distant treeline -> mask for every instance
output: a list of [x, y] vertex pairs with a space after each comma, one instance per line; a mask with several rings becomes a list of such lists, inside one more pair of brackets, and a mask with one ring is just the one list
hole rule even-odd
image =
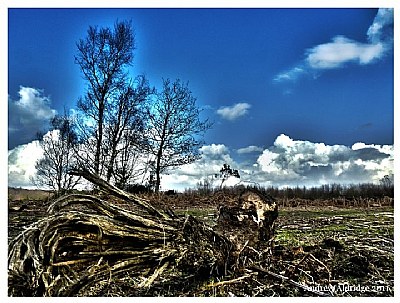
[[[328, 184], [315, 187], [291, 187], [283, 188], [273, 187], [241, 186], [230, 188], [225, 188], [222, 190], [231, 192], [234, 191], [240, 192], [244, 189], [256, 189], [277, 199], [304, 199], [308, 200], [344, 198], [349, 200], [362, 198], [363, 199], [378, 199], [386, 197], [394, 198], [394, 184], [377, 184], [367, 183], [365, 184], [353, 184], [349, 185], [335, 184]], [[218, 189], [211, 189], [199, 188], [195, 190], [187, 190], [186, 193], [210, 194], [217, 191], [221, 191]]]
[[350, 185], [332, 184], [328, 184], [310, 188], [302, 187], [289, 188], [280, 189], [273, 187], [263, 189], [261, 190], [272, 196], [278, 198], [296, 198], [312, 200], [321, 199], [344, 198], [348, 199], [359, 198], [370, 198], [374, 199], [386, 197], [394, 198], [394, 186], [390, 185], [386, 186], [369, 183], [366, 184], [354, 184]]

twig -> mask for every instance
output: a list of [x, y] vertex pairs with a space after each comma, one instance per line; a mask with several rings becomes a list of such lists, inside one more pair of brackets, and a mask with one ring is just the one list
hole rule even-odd
[[80, 259], [78, 260], [70, 260], [62, 262], [54, 263], [53, 262], [52, 266], [56, 267], [69, 265], [81, 263], [86, 262], [90, 262], [93, 260], [87, 259]]
[[287, 277], [279, 274], [277, 274], [268, 270], [261, 268], [257, 266], [252, 266], [251, 268], [260, 272], [265, 273], [275, 278], [279, 279], [288, 283], [292, 285], [302, 289], [308, 292], [310, 292], [319, 296], [330, 296], [330, 295], [325, 293], [314, 290], [306, 285], [304, 285], [295, 281], [294, 281]]
[[215, 287], [223, 285], [232, 284], [236, 283], [251, 276], [250, 274], [245, 274], [247, 275], [241, 276], [241, 277], [230, 280], [223, 281], [215, 283], [208, 284], [206, 287]]
[[357, 244], [359, 245], [354, 245], [354, 247], [364, 249], [371, 251], [374, 250], [380, 252], [378, 253], [387, 254], [394, 254], [394, 250], [393, 246], [391, 249], [382, 249], [372, 246], [365, 244]]
[[137, 286], [138, 288], [145, 287], [150, 288], [150, 287], [157, 277], [168, 267], [169, 263], [167, 260], [160, 268], [157, 268], [151, 276], [144, 280]]
[[325, 268], [328, 273], [328, 279], [330, 282], [331, 278], [331, 273], [327, 266], [321, 261], [314, 256], [314, 255], [310, 253], [309, 256], [315, 261], [323, 267]]
[[314, 280], [313, 276], [312, 276], [308, 273], [300, 268], [298, 268], [299, 271], [304, 274], [310, 278], [311, 278], [313, 284], [314, 282], [315, 284]]
[[247, 240], [243, 246], [238, 253], [238, 256], [240, 256], [240, 255], [244, 249], [247, 245], [249, 241]]

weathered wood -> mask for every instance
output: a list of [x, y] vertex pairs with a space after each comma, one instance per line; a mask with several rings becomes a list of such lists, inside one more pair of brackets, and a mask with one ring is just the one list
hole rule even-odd
[[[226, 237], [217, 233], [210, 227], [190, 216], [178, 219], [161, 210], [155, 209], [149, 202], [119, 190], [85, 171], [83, 176], [105, 191], [140, 207], [140, 211], [128, 211], [96, 196], [79, 194], [66, 195], [57, 199], [50, 204], [47, 216], [27, 228], [10, 243], [8, 259], [9, 283], [9, 296], [62, 296], [115, 295], [106, 290], [107, 283], [129, 283], [129, 295], [136, 295], [147, 292], [161, 284], [166, 290], [179, 284], [199, 283], [213, 276], [223, 275], [230, 266], [231, 259], [232, 244]], [[127, 277], [131, 277], [129, 281], [124, 282]]]
[[104, 180], [86, 170], [78, 169], [80, 170], [72, 170], [69, 174], [82, 177], [109, 193], [117, 197], [135, 204], [139, 206], [150, 214], [159, 217], [164, 218], [164, 219], [169, 217], [169, 215], [153, 207], [149, 202], [144, 199], [139, 197], [136, 195], [128, 193], [110, 184]]
[[219, 208], [219, 214], [215, 230], [225, 234], [236, 246], [235, 252], [241, 252], [245, 245], [255, 248], [263, 247], [272, 237], [274, 232], [274, 222], [278, 215], [278, 210], [276, 202], [272, 198], [255, 191], [245, 191], [240, 196], [236, 207], [227, 207], [223, 206]]

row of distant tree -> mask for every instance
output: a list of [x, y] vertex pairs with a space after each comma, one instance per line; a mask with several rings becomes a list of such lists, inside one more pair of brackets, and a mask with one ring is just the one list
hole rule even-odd
[[133, 64], [135, 44], [134, 30], [131, 23], [126, 21], [120, 22], [116, 21], [113, 28], [89, 27], [86, 37], [78, 41], [75, 62], [79, 67], [86, 85], [86, 90], [78, 101], [73, 111], [64, 110], [64, 115], [58, 115], [51, 120], [51, 132], [40, 136], [40, 143], [45, 155], [36, 164], [37, 174], [33, 181], [40, 187], [47, 187], [57, 191], [65, 191], [73, 188], [81, 181], [79, 177], [68, 174], [73, 169], [87, 170], [122, 188], [134, 183], [144, 183], [156, 191], [160, 190], [161, 174], [168, 169], [193, 162], [199, 157], [198, 148], [202, 143], [201, 138], [205, 131], [212, 126], [208, 120], [200, 120], [200, 110], [196, 104], [196, 99], [186, 84], [179, 80], [164, 79], [162, 88], [158, 89], [151, 86], [144, 75], [133, 77], [129, 74], [129, 67]]
[[394, 196], [394, 187], [392, 183], [390, 186], [385, 186], [381, 184], [366, 183], [364, 184], [353, 184], [349, 185], [333, 184], [328, 184], [317, 187], [312, 187], [308, 188], [304, 187], [284, 188], [280, 189], [274, 187], [266, 188], [265, 191], [270, 195], [279, 198], [289, 198], [287, 199], [297, 198], [311, 200], [341, 198], [351, 199], [358, 198], [382, 198], [386, 196], [393, 198]]
[[[394, 189], [393, 176], [386, 175], [381, 179], [379, 184], [370, 183], [358, 184], [327, 184], [319, 186], [309, 187], [301, 186], [280, 188], [272, 186], [266, 187], [261, 187], [254, 184], [244, 188], [251, 189], [256, 189], [272, 197], [282, 199], [292, 199], [296, 198], [309, 200], [343, 198], [350, 199], [359, 198], [370, 198], [374, 199], [387, 197], [394, 198]], [[209, 181], [206, 179], [203, 181], [198, 182], [196, 190], [187, 190], [187, 192], [195, 193], [196, 192], [201, 195], [209, 195], [222, 189], [221, 187], [211, 186]], [[242, 192], [244, 185], [240, 185], [226, 190]], [[224, 181], [224, 177], [217, 175], [218, 179]]]

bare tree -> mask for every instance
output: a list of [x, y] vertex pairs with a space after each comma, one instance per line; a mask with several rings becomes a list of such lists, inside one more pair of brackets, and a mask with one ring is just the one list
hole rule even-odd
[[215, 174], [215, 177], [221, 179], [220, 190], [223, 186], [224, 182], [230, 178], [231, 177], [240, 178], [239, 171], [230, 167], [230, 165], [225, 163], [221, 169], [220, 172], [220, 174]]
[[[135, 47], [133, 30], [131, 22], [120, 22], [116, 21], [113, 29], [105, 28], [89, 27], [86, 38], [80, 40], [77, 44], [78, 51], [75, 61], [79, 66], [87, 85], [86, 93], [78, 102], [77, 106], [80, 117], [80, 125], [79, 132], [81, 140], [85, 145], [85, 151], [81, 160], [81, 165], [99, 175], [106, 173], [107, 178], [109, 174], [106, 170], [113, 171], [108, 164], [104, 163], [107, 158], [112, 162], [116, 152], [109, 157], [107, 153], [110, 146], [104, 147], [106, 123], [113, 120], [112, 115], [121, 110], [127, 110], [126, 106], [120, 104], [131, 99], [132, 91], [129, 87], [129, 82], [126, 69], [133, 63], [133, 51]], [[109, 135], [114, 136], [113, 140], [120, 136], [119, 130], [110, 131]], [[112, 144], [111, 142], [111, 149], [115, 149]]]
[[135, 132], [134, 130], [126, 130], [122, 136], [113, 168], [113, 177], [115, 184], [118, 188], [126, 190], [130, 186], [137, 183], [140, 184], [144, 183], [145, 175], [147, 171], [146, 160], [146, 155], [140, 142], [144, 142], [141, 136], [139, 139], [137, 135], [142, 136], [142, 133]]
[[163, 81], [163, 88], [161, 92], [157, 93], [154, 102], [148, 109], [147, 126], [148, 130], [147, 135], [148, 151], [154, 158], [155, 191], [158, 192], [160, 188], [161, 177], [160, 175], [168, 169], [191, 163], [199, 158], [198, 147], [203, 143], [197, 138], [205, 133], [205, 131], [211, 127], [211, 123], [207, 120], [203, 121], [200, 120], [200, 110], [196, 105], [196, 100], [193, 96], [187, 85], [178, 80], [173, 83], [168, 79]]
[[107, 113], [105, 121], [104, 136], [104, 140], [103, 144], [106, 151], [105, 155], [109, 155], [105, 162], [106, 168], [106, 179], [109, 183], [112, 177], [117, 177], [115, 167], [119, 167], [119, 173], [130, 171], [130, 175], [134, 173], [131, 167], [126, 166], [133, 165], [132, 160], [135, 160], [140, 152], [139, 147], [143, 146], [142, 141], [144, 140], [143, 135], [144, 131], [145, 109], [144, 105], [148, 97], [152, 90], [149, 86], [147, 81], [144, 76], [139, 76], [133, 84], [129, 86], [123, 91], [115, 102], [111, 103], [107, 109]]
[[132, 134], [128, 131], [122, 134], [122, 139], [120, 143], [121, 146], [120, 151], [116, 157], [115, 164], [113, 168], [113, 173], [115, 181], [116, 186], [121, 189], [126, 189], [126, 186], [129, 184], [136, 174], [135, 169], [139, 163], [140, 159], [140, 153], [135, 148], [132, 142], [131, 137]]
[[43, 157], [38, 160], [35, 165], [36, 171], [36, 176], [32, 181], [38, 186], [46, 186], [60, 193], [62, 193], [73, 188], [79, 183], [80, 179], [75, 176], [69, 175], [68, 171], [76, 165], [76, 159], [73, 151], [74, 147], [77, 143], [77, 138], [71, 118], [66, 113], [62, 116], [58, 115], [51, 119], [52, 130], [41, 137], [39, 143], [43, 151]]

